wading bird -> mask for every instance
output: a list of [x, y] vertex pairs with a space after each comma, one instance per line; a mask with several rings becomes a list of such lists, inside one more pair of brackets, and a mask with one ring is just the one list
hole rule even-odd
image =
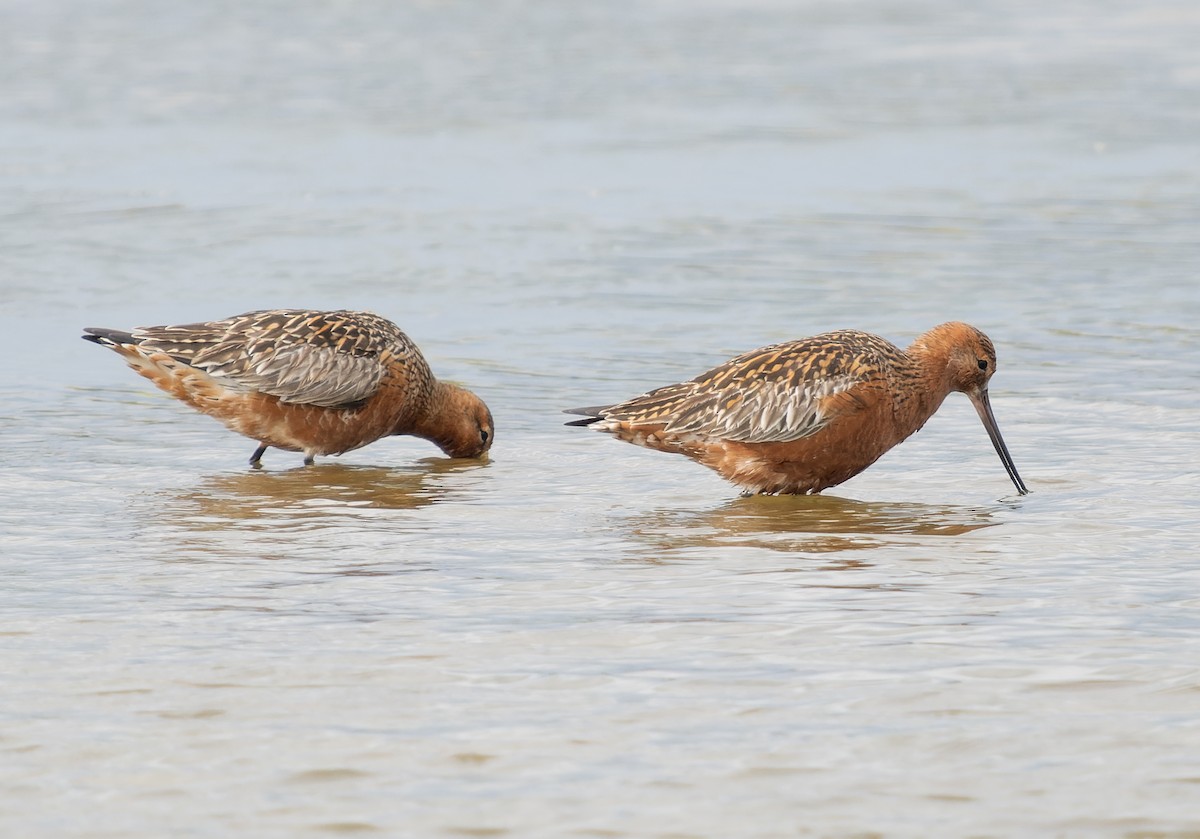
[[593, 426], [620, 439], [662, 451], [684, 454], [713, 469], [748, 494], [810, 494], [840, 484], [867, 468], [886, 452], [921, 428], [952, 391], [962, 392], [972, 401], [1012, 482], [1020, 495], [1027, 492], [1000, 434], [990, 404], [987, 387], [996, 367], [996, 355], [991, 339], [967, 323], [951, 322], [930, 329], [904, 350], [878, 336], [854, 330], [843, 330], [765, 347], [738, 356], [688, 382], [668, 385], [613, 405], [567, 410], [586, 417], [566, 425]]
[[129, 331], [88, 327], [83, 338], [116, 351], [135, 370], [164, 391], [259, 443], [249, 462], [257, 465], [268, 446], [303, 453], [307, 465], [318, 455], [341, 454], [390, 435], [411, 435], [431, 441], [450, 457], [481, 457], [493, 443], [493, 419], [486, 405], [469, 390], [436, 379], [418, 348], [395, 324], [373, 313], [349, 311], [272, 310], [250, 312], [218, 321], [171, 326], [140, 327]]

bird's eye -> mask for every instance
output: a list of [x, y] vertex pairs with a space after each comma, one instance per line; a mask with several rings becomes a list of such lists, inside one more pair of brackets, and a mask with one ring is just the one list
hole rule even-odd
[[489, 438], [489, 430], [481, 428], [480, 431], [481, 442], [486, 443]]
[[986, 370], [988, 367], [988, 361], [984, 359], [978, 359], [978, 366], [980, 370]]

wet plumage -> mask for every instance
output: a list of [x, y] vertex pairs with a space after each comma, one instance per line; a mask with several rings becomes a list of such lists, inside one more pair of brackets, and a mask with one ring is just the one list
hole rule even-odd
[[372, 313], [348, 311], [272, 310], [250, 312], [218, 321], [171, 326], [140, 327], [129, 331], [87, 327], [82, 338], [115, 350], [135, 370], [165, 391], [260, 443], [250, 461], [255, 464], [268, 446], [304, 453], [307, 464], [317, 455], [342, 454], [389, 435], [412, 435], [432, 441], [451, 457], [478, 457], [489, 449], [493, 436], [492, 416], [482, 401], [468, 390], [436, 379], [418, 348], [393, 322]]
[[1017, 491], [1026, 492], [996, 426], [986, 388], [996, 365], [995, 348], [985, 334], [964, 323], [946, 323], [924, 333], [905, 351], [881, 337], [854, 330], [843, 330], [765, 347], [743, 354], [687, 382], [668, 385], [614, 405], [570, 410], [588, 417], [568, 425], [590, 425], [630, 442], [664, 451], [684, 454], [711, 468], [748, 493], [813, 494], [853, 477], [924, 425], [951, 391], [963, 392], [972, 400]]

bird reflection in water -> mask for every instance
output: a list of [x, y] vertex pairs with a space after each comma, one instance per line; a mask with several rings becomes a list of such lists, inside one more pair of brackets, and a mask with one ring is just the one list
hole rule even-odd
[[283, 520], [296, 523], [327, 517], [332, 513], [377, 510], [415, 510], [441, 501], [460, 488], [442, 478], [486, 467], [486, 463], [431, 458], [412, 465], [398, 468], [320, 463], [313, 466], [277, 471], [258, 470], [209, 476], [188, 491], [177, 496], [177, 512], [195, 529], [220, 529], [234, 522], [264, 528], [275, 527]]
[[[998, 524], [988, 509], [978, 507], [935, 505], [906, 502], [866, 502], [832, 496], [755, 496], [742, 496], [719, 507], [703, 511], [658, 510], [635, 518], [631, 530], [660, 550], [678, 551], [696, 548], [744, 547], [823, 554], [876, 548], [901, 542], [910, 543], [930, 537], [958, 536]], [[845, 560], [850, 566], [861, 562]]]

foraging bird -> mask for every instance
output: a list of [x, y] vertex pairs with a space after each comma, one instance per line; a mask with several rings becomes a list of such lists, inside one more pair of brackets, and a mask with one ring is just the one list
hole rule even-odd
[[665, 386], [614, 405], [566, 411], [587, 416], [566, 425], [592, 425], [621, 439], [658, 450], [684, 454], [715, 470], [748, 494], [810, 494], [839, 484], [863, 471], [886, 452], [922, 427], [952, 391], [963, 392], [972, 401], [1004, 466], [1020, 495], [1028, 492], [999, 433], [986, 389], [997, 364], [991, 339], [967, 323], [951, 322], [930, 329], [904, 351], [879, 336], [847, 329], [765, 347], [738, 356], [688, 382]]
[[306, 465], [316, 456], [348, 452], [390, 435], [413, 435], [433, 442], [449, 457], [469, 458], [482, 456], [493, 443], [493, 419], [487, 407], [477, 396], [462, 387], [437, 380], [416, 345], [393, 323], [375, 314], [351, 311], [271, 310], [250, 312], [218, 321], [172, 326], [141, 327], [128, 331], [88, 327], [83, 338], [118, 352], [132, 368], [161, 389], [259, 443], [249, 462], [257, 465], [268, 446], [304, 453]]

